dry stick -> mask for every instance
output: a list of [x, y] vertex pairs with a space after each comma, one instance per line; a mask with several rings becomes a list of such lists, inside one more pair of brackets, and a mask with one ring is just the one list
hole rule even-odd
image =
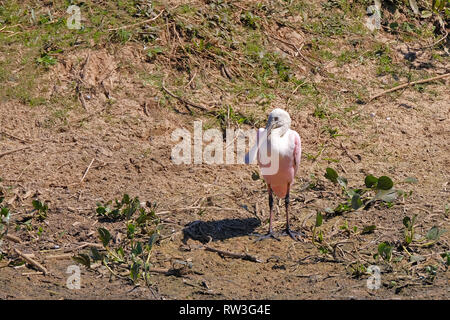
[[85, 171], [85, 172], [83, 176], [80, 181], [80, 183], [83, 182], [83, 181], [90, 169], [95, 159], [95, 157], [94, 157]]
[[248, 254], [240, 254], [224, 251], [207, 246], [203, 246], [203, 248], [207, 251], [214, 252], [224, 256], [227, 256], [233, 258], [237, 258], [250, 261], [255, 262], [261, 263], [262, 261], [259, 259], [258, 259], [255, 257]]
[[65, 253], [67, 254], [54, 255], [50, 255], [45, 257], [45, 259], [64, 259], [69, 258], [69, 259], [74, 255], [71, 253]]
[[16, 152], [24, 150], [30, 148], [30, 146], [25, 146], [27, 147], [23, 147], [21, 148], [15, 149], [1, 153], [0, 154], [0, 158], [1, 158], [6, 155]]
[[206, 112], [209, 112], [205, 107], [201, 106], [186, 100], [174, 94], [166, 88], [163, 81], [162, 85], [162, 89], [167, 93], [174, 98], [175, 98], [187, 106], [187, 108], [190, 112], [189, 106], [191, 106], [199, 109]]
[[18, 140], [22, 142], [31, 142], [24, 139], [17, 137], [4, 131], [0, 131], [0, 134], [2, 134], [10, 138]]
[[21, 244], [21, 239], [18, 237], [13, 235], [7, 234], [6, 233], [5, 238], [8, 240]]
[[158, 15], [150, 19], [139, 22], [134, 24], [123, 26], [121, 27], [108, 29], [108, 31], [114, 31], [122, 29], [127, 29], [125, 28], [133, 27], [150, 22], [154, 21], [155, 20], [160, 16], [162, 15], [162, 14], [165, 10], [163, 9]]
[[36, 267], [36, 268], [44, 273], [44, 275], [48, 273], [47, 269], [41, 264], [28, 256], [24, 254], [17, 249], [14, 249], [15, 252], [23, 259], [28, 263]]
[[413, 85], [418, 84], [429, 82], [436, 80], [442, 79], [449, 76], [450, 74], [450, 73], [448, 73], [438, 76], [411, 82], [406, 83], [397, 86], [388, 90], [386, 90], [370, 98], [368, 102], [370, 102], [375, 99], [385, 94]]

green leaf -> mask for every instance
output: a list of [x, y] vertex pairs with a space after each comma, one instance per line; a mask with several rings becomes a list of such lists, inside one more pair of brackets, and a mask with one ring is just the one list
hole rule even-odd
[[342, 177], [338, 176], [340, 177], [337, 177], [337, 181], [339, 184], [340, 185], [344, 188], [347, 188], [348, 180], [346, 178]]
[[379, 244], [378, 249], [378, 253], [384, 260], [389, 261], [391, 260], [392, 256], [392, 254], [393, 246], [391, 245], [387, 242], [383, 242]]
[[100, 228], [98, 229], [99, 237], [104, 247], [107, 247], [111, 239], [112, 238], [110, 233], [107, 229], [103, 228]]
[[118, 256], [122, 259], [123, 259], [125, 254], [124, 251], [123, 247], [121, 247], [116, 250]]
[[377, 178], [372, 175], [369, 175], [365, 177], [365, 184], [367, 188], [371, 188], [377, 184], [378, 180]]
[[362, 231], [361, 234], [368, 234], [373, 232], [376, 228], [376, 226], [374, 225], [368, 225], [370, 226], [365, 226]]
[[411, 244], [412, 240], [413, 240], [411, 236], [409, 235], [405, 235], [405, 240], [406, 244], [409, 244], [407, 245]]
[[450, 266], [450, 252], [445, 252], [447, 253], [442, 253], [441, 256], [445, 261], [445, 263], [448, 265], [446, 266]]
[[35, 209], [39, 211], [42, 207], [42, 205], [40, 201], [38, 200], [34, 200], [33, 199], [32, 204], [34, 208]]
[[136, 227], [133, 223], [129, 223], [127, 226], [127, 237], [130, 239], [134, 238], [135, 230], [136, 232]]
[[378, 179], [377, 188], [377, 189], [382, 190], [390, 190], [393, 186], [393, 182], [390, 178], [386, 176], [383, 176]]
[[142, 248], [142, 244], [139, 242], [137, 242], [132, 248], [132, 254], [136, 255], [137, 256], [141, 254], [143, 250]]
[[358, 208], [362, 207], [363, 203], [359, 194], [355, 193], [351, 200], [352, 209], [353, 208], [355, 210], [360, 209]]
[[412, 225], [411, 224], [411, 220], [410, 218], [406, 216], [406, 217], [403, 218], [403, 223], [406, 228], [410, 229]]
[[130, 269], [130, 277], [135, 284], [136, 282], [140, 276], [140, 275], [139, 271], [141, 266], [140, 263], [136, 262], [135, 261]]
[[252, 176], [251, 176], [253, 181], [257, 181], [256, 180], [260, 179], [260, 176], [258, 172], [257, 171], [253, 171], [255, 172], [252, 172]]
[[320, 227], [321, 226], [323, 221], [323, 217], [321, 213], [319, 212], [317, 212], [316, 216], [316, 220], [315, 225], [316, 227]]
[[90, 258], [87, 254], [83, 254], [83, 253], [73, 257], [71, 258], [76, 262], [81, 264], [87, 267], [88, 268], [90, 268], [91, 263]]
[[338, 176], [337, 172], [333, 169], [328, 167], [329, 168], [326, 168], [325, 178], [326, 178], [334, 183], [337, 183]]
[[428, 10], [423, 10], [421, 13], [421, 18], [425, 19], [428, 18], [432, 16], [432, 12]]
[[149, 250], [151, 250], [154, 244], [157, 240], [159, 238], [159, 234], [156, 232], [154, 232], [149, 239], [148, 243], [149, 245]]
[[128, 194], [124, 194], [121, 202], [123, 204], [129, 204], [130, 202], [130, 198]]
[[105, 215], [105, 214], [107, 211], [105, 207], [104, 207], [101, 206], [97, 207], [96, 211], [98, 215]]
[[104, 255], [100, 253], [96, 247], [91, 247], [91, 253], [93, 261], [99, 261], [103, 260]]
[[440, 229], [436, 226], [433, 226], [428, 232], [426, 236], [427, 239], [430, 240], [438, 240], [441, 235], [447, 230], [443, 229]]
[[385, 202], [392, 202], [396, 200], [397, 196], [397, 191], [393, 189], [388, 189], [390, 190], [378, 190], [374, 198], [374, 200], [381, 200]]

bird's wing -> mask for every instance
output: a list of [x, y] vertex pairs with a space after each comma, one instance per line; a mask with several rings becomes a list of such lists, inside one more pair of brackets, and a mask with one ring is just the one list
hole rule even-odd
[[294, 155], [293, 153], [294, 159], [294, 172], [296, 173], [299, 167], [300, 162], [301, 158], [301, 140], [299, 135], [296, 131], [292, 131], [292, 134], [294, 138]]
[[261, 128], [259, 128], [257, 132], [257, 138], [254, 145], [253, 146], [245, 156], [245, 164], [254, 164], [257, 157], [259, 161], [259, 149], [262, 137], [263, 137], [263, 133], [265, 129]]

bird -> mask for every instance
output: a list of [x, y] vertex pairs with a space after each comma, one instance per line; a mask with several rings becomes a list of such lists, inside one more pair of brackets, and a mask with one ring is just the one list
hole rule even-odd
[[268, 234], [260, 237], [255, 241], [259, 241], [268, 238], [280, 239], [274, 232], [272, 227], [273, 213], [273, 197], [274, 193], [278, 198], [284, 198], [286, 217], [286, 225], [285, 234], [290, 236], [293, 240], [298, 240], [300, 233], [291, 230], [289, 220], [289, 213], [290, 191], [299, 168], [301, 156], [301, 139], [299, 134], [294, 130], [290, 129], [291, 123], [291, 118], [288, 112], [280, 108], [275, 108], [269, 114], [266, 127], [258, 129], [256, 143], [245, 156], [245, 164], [255, 163], [255, 157], [259, 166], [263, 178], [267, 185], [269, 200], [269, 229]]

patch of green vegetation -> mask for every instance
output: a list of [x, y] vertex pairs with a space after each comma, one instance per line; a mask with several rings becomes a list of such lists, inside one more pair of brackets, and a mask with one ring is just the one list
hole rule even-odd
[[99, 263], [107, 268], [113, 275], [117, 275], [117, 272], [125, 272], [130, 280], [136, 284], [139, 279], [144, 279], [146, 285], [149, 285], [151, 277], [150, 270], [152, 266], [151, 261], [154, 246], [157, 242], [160, 236], [161, 225], [160, 220], [156, 214], [156, 203], [147, 203], [146, 207], [142, 207], [137, 197], [132, 198], [125, 194], [120, 202], [116, 198], [114, 208], [109, 208], [110, 200], [106, 205], [98, 204], [97, 213], [100, 217], [117, 220], [124, 220], [124, 232], [127, 237], [118, 244], [114, 245], [110, 231], [103, 227], [98, 228], [98, 236], [103, 246], [103, 250], [99, 250], [95, 247], [91, 247], [90, 252], [79, 254], [73, 257], [73, 260], [83, 265], [88, 269], [92, 269], [94, 263]]

